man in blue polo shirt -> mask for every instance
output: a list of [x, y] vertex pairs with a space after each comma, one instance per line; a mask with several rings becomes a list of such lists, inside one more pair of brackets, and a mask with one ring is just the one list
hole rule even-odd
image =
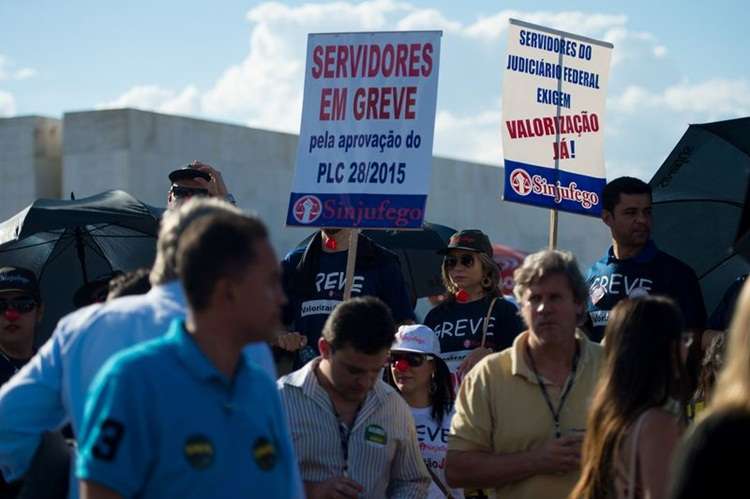
[[650, 238], [652, 219], [652, 198], [650, 186], [641, 180], [630, 177], [620, 177], [609, 182], [605, 187], [602, 194], [603, 213], [601, 218], [611, 231], [613, 242], [606, 254], [590, 268], [587, 277], [589, 295], [587, 328], [592, 339], [601, 341], [608, 321], [609, 311], [623, 298], [654, 294], [665, 295], [675, 300], [681, 309], [688, 328], [699, 337], [705, 328], [706, 313], [700, 286], [694, 270], [674, 257], [658, 249]]
[[241, 355], [247, 342], [273, 340], [280, 327], [281, 306], [285, 303], [278, 262], [268, 239], [267, 229], [257, 218], [231, 213], [219, 213], [204, 216], [189, 226], [180, 238], [176, 255], [177, 267], [188, 303], [187, 319], [174, 321], [166, 336], [126, 349], [108, 360], [93, 383], [86, 406], [77, 469], [82, 497], [95, 499], [123, 497], [167, 498], [293, 497], [297, 491], [294, 481], [296, 462], [273, 380]]

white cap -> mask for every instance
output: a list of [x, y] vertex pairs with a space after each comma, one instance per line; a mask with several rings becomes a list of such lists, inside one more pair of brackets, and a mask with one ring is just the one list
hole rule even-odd
[[391, 350], [400, 351], [406, 351], [432, 355], [439, 357], [441, 349], [438, 337], [430, 327], [419, 324], [407, 325], [400, 326], [396, 334]]

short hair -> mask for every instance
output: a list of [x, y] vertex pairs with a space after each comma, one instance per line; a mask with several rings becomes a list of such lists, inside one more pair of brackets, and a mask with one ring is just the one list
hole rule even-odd
[[150, 276], [151, 285], [160, 285], [177, 279], [176, 255], [179, 238], [186, 228], [194, 221], [208, 214], [222, 212], [238, 214], [242, 214], [241, 210], [227, 202], [217, 198], [193, 197], [175, 209], [169, 210], [165, 212], [162, 219], [158, 238], [156, 255]]
[[256, 242], [268, 239], [268, 232], [262, 221], [255, 216], [225, 212], [208, 214], [193, 222], [179, 239], [176, 257], [178, 274], [181, 280], [189, 304], [192, 310], [198, 311], [207, 309], [216, 284], [222, 278], [241, 278], [248, 266], [254, 263], [257, 257]]
[[602, 203], [603, 209], [612, 213], [619, 202], [620, 198], [620, 194], [627, 194], [631, 195], [638, 194], [645, 194], [652, 195], [652, 190], [650, 185], [639, 179], [632, 177], [625, 176], [614, 179], [606, 184], [602, 192]]
[[108, 289], [107, 300], [111, 300], [123, 296], [145, 294], [150, 290], [151, 286], [149, 280], [150, 269], [144, 267], [113, 277], [108, 284]]
[[381, 300], [375, 297], [368, 296], [354, 298], [343, 302], [338, 305], [327, 319], [322, 331], [322, 335], [331, 346], [334, 351], [349, 346], [362, 353], [372, 355], [390, 348], [395, 338], [396, 325], [389, 307]]
[[577, 260], [571, 252], [556, 250], [544, 250], [528, 255], [524, 260], [521, 266], [514, 271], [514, 295], [520, 304], [523, 300], [523, 296], [529, 287], [544, 277], [553, 274], [561, 274], [567, 277], [571, 289], [575, 300], [581, 303], [585, 303], [587, 298], [587, 288], [585, 280], [580, 271]]

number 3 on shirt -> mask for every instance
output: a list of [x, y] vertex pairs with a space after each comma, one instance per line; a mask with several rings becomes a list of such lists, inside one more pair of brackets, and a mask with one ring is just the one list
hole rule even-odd
[[97, 442], [93, 449], [93, 455], [98, 459], [106, 461], [113, 460], [117, 452], [119, 445], [124, 433], [124, 425], [118, 421], [111, 419], [107, 419], [101, 424], [100, 433]]

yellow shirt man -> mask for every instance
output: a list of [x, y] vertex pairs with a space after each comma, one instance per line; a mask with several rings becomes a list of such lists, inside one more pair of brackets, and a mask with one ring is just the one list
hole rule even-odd
[[[536, 375], [526, 360], [528, 331], [518, 336], [511, 347], [499, 353], [487, 356], [474, 367], [462, 382], [451, 427], [448, 450], [467, 451], [483, 451], [498, 454], [512, 454], [532, 450], [559, 434], [563, 436], [585, 431], [588, 407], [596, 385], [603, 356], [602, 347], [588, 340], [584, 335], [577, 333], [578, 354], [572, 381], [568, 379], [563, 389]], [[538, 474], [494, 490], [496, 497], [503, 499], [558, 499], [567, 497], [579, 478], [579, 471], [574, 471], [563, 474]], [[547, 399], [556, 411], [566, 391], [565, 399], [559, 413], [559, 430]], [[541, 388], [539, 381], [544, 382], [545, 390]]]

